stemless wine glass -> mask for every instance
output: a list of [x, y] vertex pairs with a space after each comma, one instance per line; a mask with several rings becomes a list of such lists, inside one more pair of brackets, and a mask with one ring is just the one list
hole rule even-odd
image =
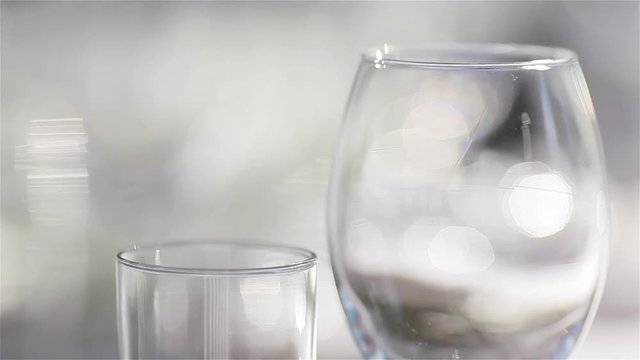
[[310, 251], [292, 247], [236, 241], [183, 241], [144, 247], [134, 247], [117, 255], [118, 323], [120, 358], [127, 359], [316, 359], [315, 335], [316, 255]]
[[567, 358], [592, 319], [601, 291], [606, 261], [608, 214], [605, 173], [598, 130], [590, 97], [576, 54], [566, 49], [504, 44], [464, 44], [417, 47], [382, 46], [364, 53], [346, 111], [332, 173], [328, 211], [329, 233], [334, 274], [342, 303], [360, 351], [366, 358], [469, 359]]

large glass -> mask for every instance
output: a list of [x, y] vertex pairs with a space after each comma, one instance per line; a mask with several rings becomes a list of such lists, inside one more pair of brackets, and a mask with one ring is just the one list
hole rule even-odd
[[582, 338], [597, 305], [605, 267], [609, 216], [603, 158], [593, 106], [578, 60], [570, 50], [532, 46], [488, 44], [409, 47], [382, 46], [364, 53], [350, 96], [333, 165], [328, 210], [329, 235], [335, 279], [351, 330], [365, 358], [463, 359], [566, 358]]
[[134, 247], [117, 255], [118, 322], [120, 358], [127, 359], [314, 359], [316, 352], [315, 338], [316, 256], [310, 251], [298, 248], [231, 241], [188, 241], [145, 247]]

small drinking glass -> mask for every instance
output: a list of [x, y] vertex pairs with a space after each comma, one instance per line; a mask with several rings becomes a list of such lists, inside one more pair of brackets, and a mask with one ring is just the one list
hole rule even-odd
[[182, 241], [141, 247], [133, 247], [119, 253], [116, 260], [117, 276], [119, 349], [121, 359], [135, 359], [314, 359], [316, 354], [315, 336], [316, 254], [302, 248], [237, 241]]

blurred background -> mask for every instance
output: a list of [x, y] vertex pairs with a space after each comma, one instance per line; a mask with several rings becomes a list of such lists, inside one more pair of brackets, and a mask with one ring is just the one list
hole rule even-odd
[[189, 237], [246, 237], [289, 243], [313, 249], [319, 256], [318, 358], [358, 358], [334, 287], [327, 249], [324, 209], [331, 156], [342, 114], [362, 50], [373, 45], [437, 42], [510, 42], [569, 47], [578, 53], [592, 94], [603, 137], [608, 168], [613, 218], [610, 269], [601, 307], [591, 332], [574, 357], [588, 359], [635, 359], [639, 357], [638, 179], [639, 155], [639, 3], [599, 1], [397, 2], [57, 2], [0, 2], [2, 188], [0, 354], [2, 358], [92, 359], [117, 357], [115, 305], [114, 254], [130, 244]]

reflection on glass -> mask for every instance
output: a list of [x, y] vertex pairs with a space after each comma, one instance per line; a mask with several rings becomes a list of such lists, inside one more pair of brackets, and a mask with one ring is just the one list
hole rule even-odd
[[504, 216], [516, 227], [526, 235], [537, 238], [542, 238], [550, 236], [559, 232], [568, 224], [573, 213], [574, 199], [572, 188], [562, 174], [555, 172], [548, 166], [541, 162], [521, 162], [508, 169], [499, 185], [509, 190], [504, 198]]
[[365, 221], [355, 221], [349, 230], [349, 237], [353, 240], [349, 243], [351, 260], [351, 266], [365, 270], [373, 271], [385, 269], [385, 260], [387, 253], [387, 246], [382, 232], [372, 223]]
[[486, 236], [476, 229], [469, 227], [450, 226], [439, 231], [431, 242], [428, 249], [429, 257], [434, 266], [446, 272], [457, 274], [480, 272], [489, 267], [493, 262], [495, 257], [490, 242]]
[[559, 174], [544, 174], [527, 176], [518, 183], [516, 187], [510, 194], [508, 203], [510, 214], [519, 228], [529, 235], [536, 237], [546, 237], [559, 232], [566, 226], [573, 210], [573, 202], [571, 188]]
[[280, 279], [276, 277], [265, 277], [261, 278], [253, 278], [243, 279], [240, 283], [240, 292], [242, 299], [245, 315], [248, 321], [253, 324], [275, 325], [279, 322], [283, 312], [283, 301], [281, 291]]

